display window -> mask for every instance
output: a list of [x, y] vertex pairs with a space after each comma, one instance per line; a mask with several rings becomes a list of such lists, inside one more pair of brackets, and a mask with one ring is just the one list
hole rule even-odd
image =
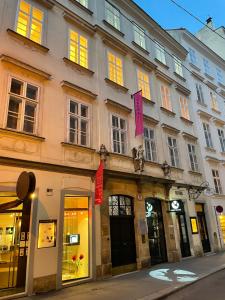
[[220, 215], [219, 217], [221, 232], [222, 232], [222, 236], [224, 244], [225, 244], [225, 215]]
[[89, 277], [89, 197], [69, 196], [70, 195], [64, 197], [64, 220], [63, 243], [63, 251], [62, 274], [62, 280], [65, 281], [72, 280], [76, 280]]

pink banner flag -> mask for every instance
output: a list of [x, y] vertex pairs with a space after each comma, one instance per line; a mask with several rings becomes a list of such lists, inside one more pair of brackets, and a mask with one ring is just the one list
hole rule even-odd
[[101, 205], [103, 201], [103, 168], [104, 170], [103, 162], [101, 161], [98, 169], [96, 173], [95, 180], [95, 204], [97, 205]]
[[134, 99], [135, 117], [136, 128], [135, 132], [135, 136], [142, 135], [144, 131], [143, 120], [143, 104], [142, 95], [142, 91], [139, 91], [133, 95]]

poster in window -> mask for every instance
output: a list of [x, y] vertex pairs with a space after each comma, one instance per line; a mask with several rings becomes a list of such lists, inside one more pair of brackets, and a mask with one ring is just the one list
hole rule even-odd
[[41, 220], [39, 221], [38, 234], [38, 248], [46, 248], [55, 247], [56, 245], [56, 220]]
[[197, 221], [196, 217], [190, 217], [191, 224], [192, 234], [197, 234], [198, 232], [198, 228]]

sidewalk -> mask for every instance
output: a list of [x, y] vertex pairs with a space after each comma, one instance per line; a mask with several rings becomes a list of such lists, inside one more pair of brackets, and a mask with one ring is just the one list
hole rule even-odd
[[[181, 288], [220, 270], [225, 269], [225, 252], [215, 254], [198, 258], [190, 258], [177, 263], [169, 263], [161, 264], [147, 270], [138, 271], [121, 276], [113, 277], [111, 279], [88, 283], [72, 287], [62, 289], [62, 290], [49, 293], [25, 298], [27, 300], [42, 300], [49, 299], [58, 300], [60, 299], [75, 300], [146, 300], [161, 299], [165, 296], [172, 293]], [[150, 277], [150, 274], [157, 277], [157, 278]], [[188, 272], [180, 271], [184, 270]]]

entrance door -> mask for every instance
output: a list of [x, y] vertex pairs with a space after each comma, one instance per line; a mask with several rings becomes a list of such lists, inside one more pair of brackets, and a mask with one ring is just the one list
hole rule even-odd
[[16, 287], [17, 279], [18, 274], [17, 273], [18, 266], [19, 244], [20, 232], [21, 224], [21, 220], [22, 212], [17, 212], [12, 211], [8, 213], [1, 213], [0, 216], [0, 289], [4, 289]]
[[195, 205], [197, 214], [197, 218], [199, 231], [201, 239], [203, 250], [206, 254], [206, 252], [210, 252], [210, 244], [209, 240], [207, 227], [204, 210], [204, 204], [201, 204], [199, 203]]
[[164, 229], [162, 212], [161, 201], [158, 199], [153, 198], [149, 198], [145, 200], [145, 202], [146, 216], [148, 228], [149, 250], [150, 248], [151, 263], [152, 265], [160, 263], [167, 261], [166, 248]]
[[185, 214], [177, 214], [178, 225], [179, 227], [180, 241], [180, 245], [181, 253], [182, 257], [187, 257], [191, 255], [190, 250], [189, 240], [188, 235], [187, 226], [185, 216]]
[[111, 244], [111, 253], [112, 267], [116, 267], [134, 264], [136, 263], [136, 254], [135, 237], [134, 226], [133, 203], [133, 199], [129, 197], [121, 195], [114, 195], [109, 197], [109, 206], [110, 222]]

